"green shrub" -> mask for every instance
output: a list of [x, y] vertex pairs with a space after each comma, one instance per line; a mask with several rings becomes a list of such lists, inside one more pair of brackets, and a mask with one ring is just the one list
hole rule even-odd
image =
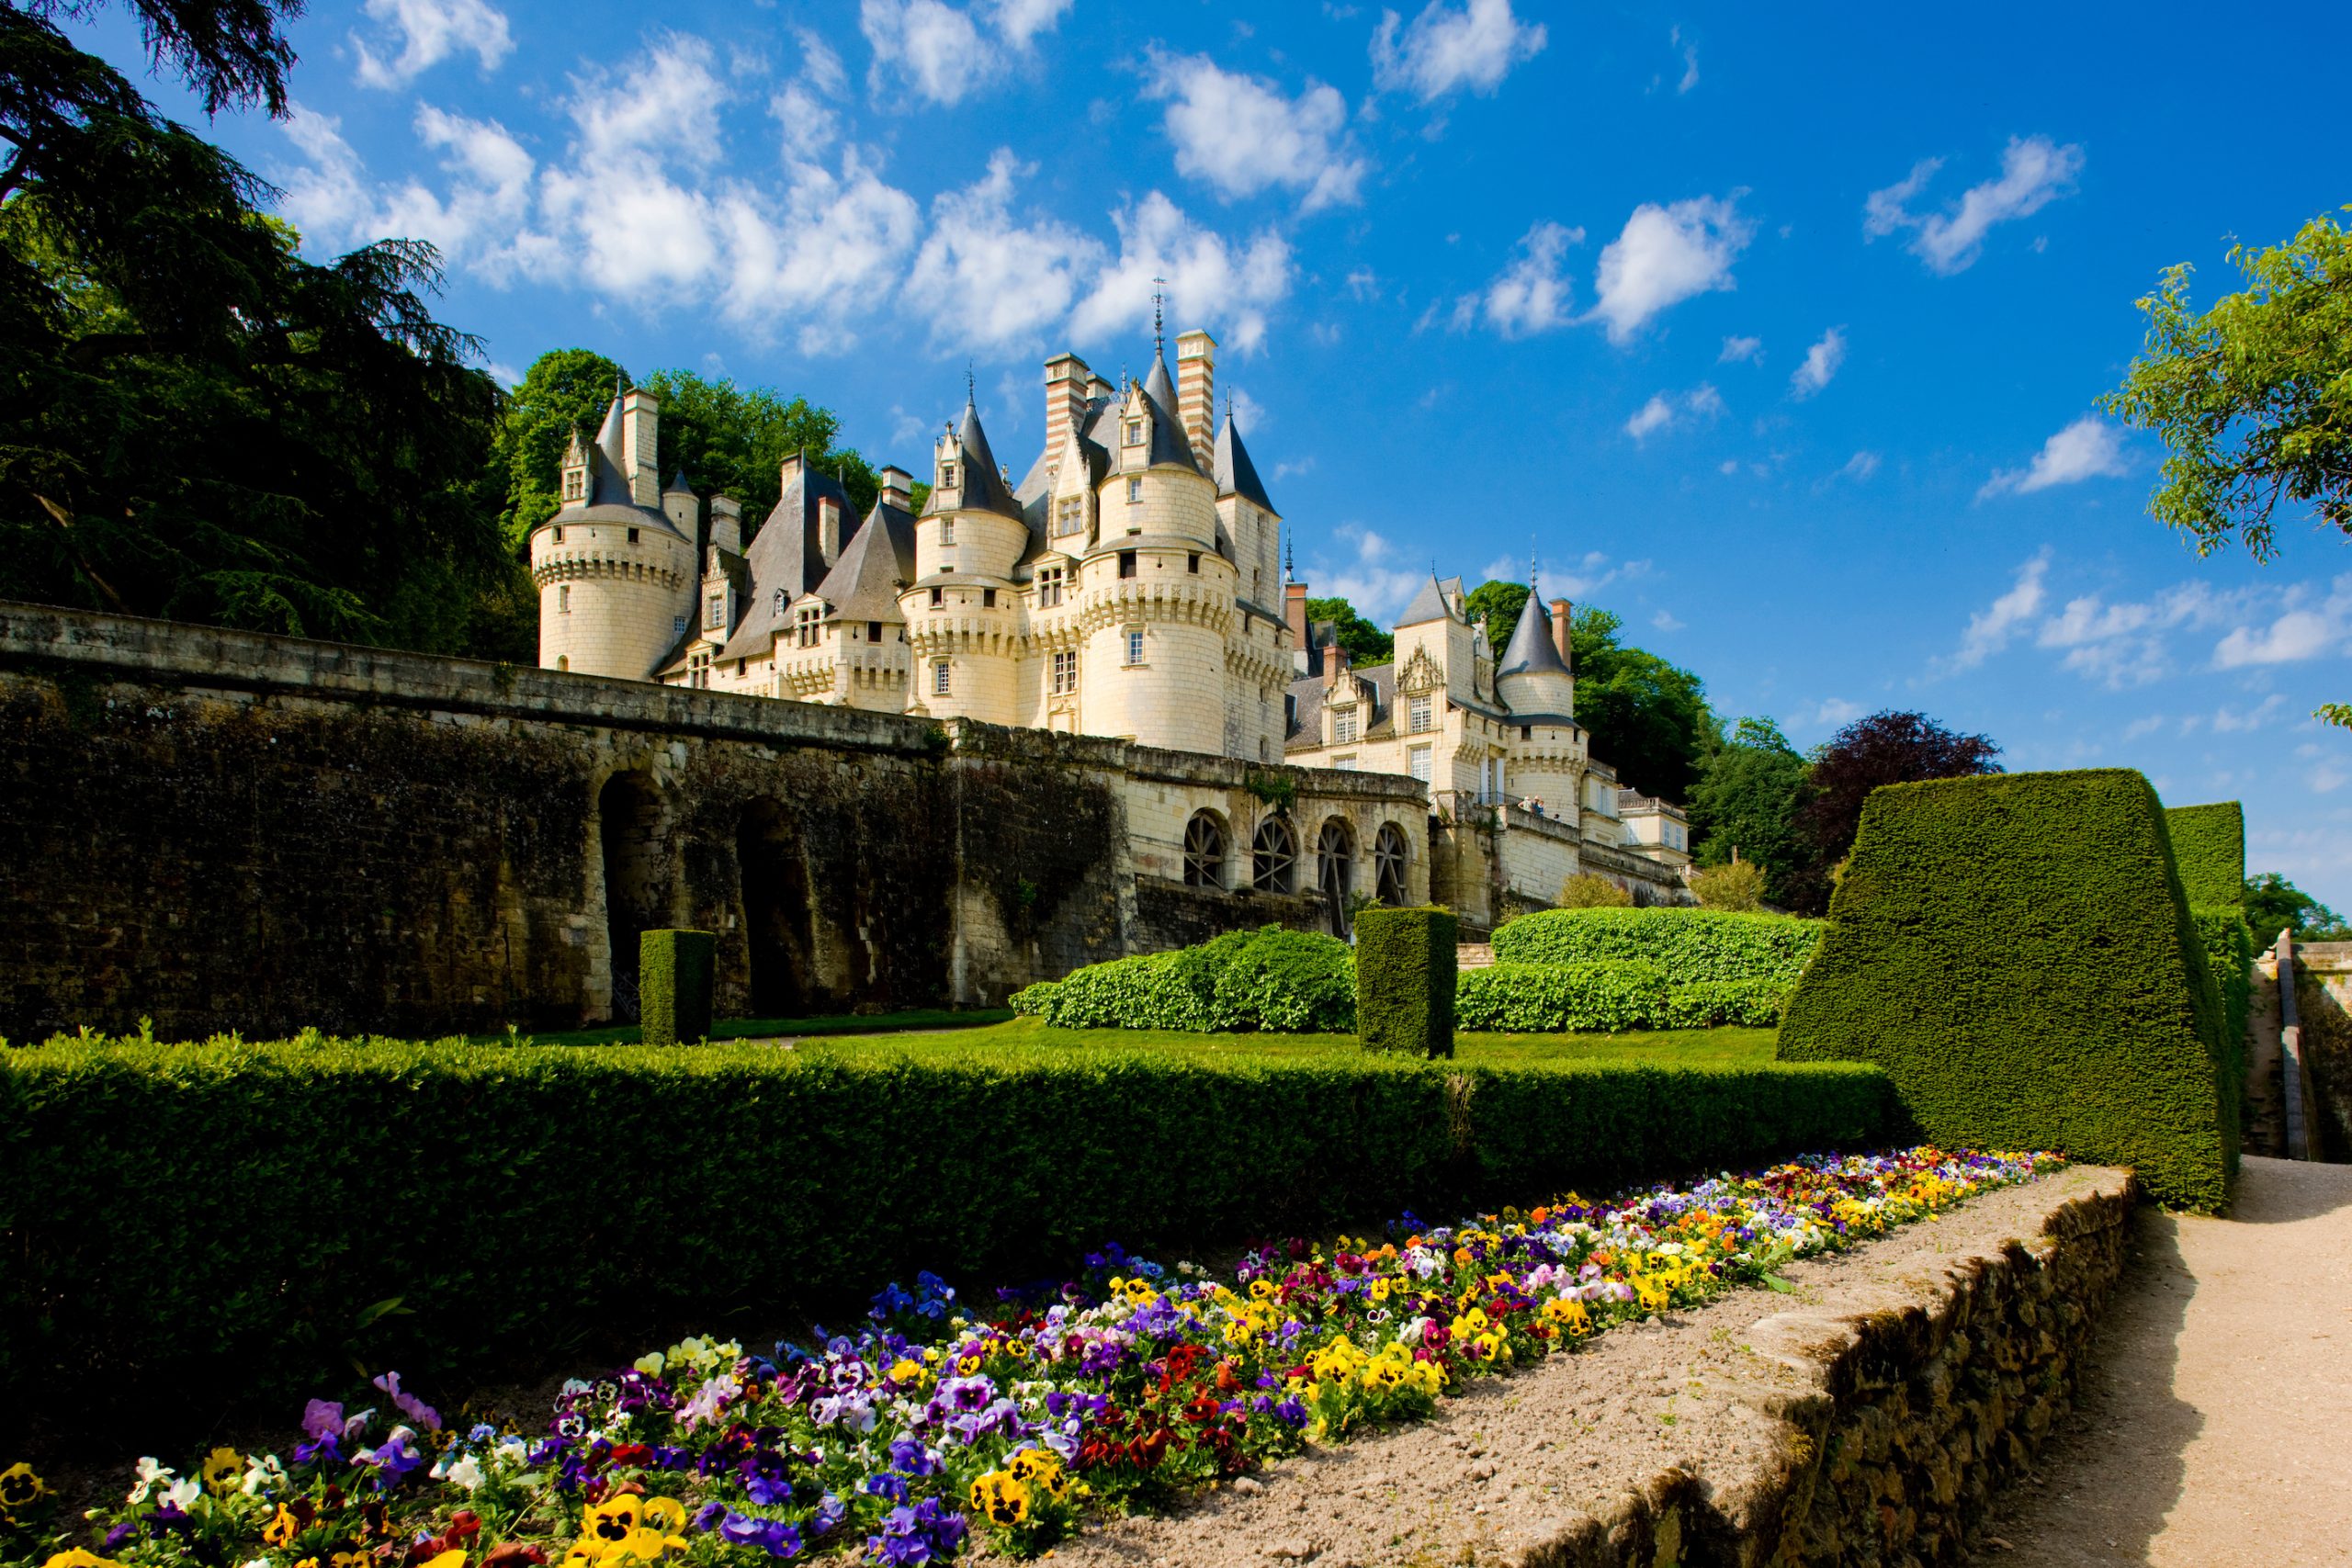
[[1888, 1137], [1898, 1118], [1883, 1073], [1860, 1067], [1469, 1066], [1343, 1049], [1282, 1058], [1051, 1048], [710, 1045], [681, 1048], [421, 1045], [382, 1040], [305, 1044], [113, 1045], [65, 1043], [0, 1053], [1, 1410], [86, 1427], [134, 1419], [146, 1442], [178, 1411], [200, 1427], [226, 1409], [272, 1413], [346, 1383], [352, 1360], [397, 1369], [429, 1398], [466, 1378], [627, 1358], [689, 1325], [854, 1314], [880, 1281], [928, 1267], [971, 1289], [1067, 1268], [1076, 1252], [1113, 1235], [1133, 1246], [1200, 1245], [1476, 1203], [1531, 1201]]
[[1690, 875], [1689, 885], [1703, 908], [1730, 912], [1758, 912], [1764, 905], [1765, 877], [1762, 870], [1756, 863], [1735, 861], [1722, 865], [1694, 870]]
[[1642, 909], [1555, 910], [1526, 916], [1496, 933], [1494, 946], [1498, 960], [1525, 964], [1582, 964], [1599, 961], [1636, 960], [1656, 964], [1674, 986], [1703, 981], [1769, 979], [1793, 984], [1820, 942], [1823, 922], [1783, 916], [1664, 908]]
[[1170, 953], [1127, 956], [1079, 969], [1063, 978], [1043, 1003], [1042, 1015], [1050, 1025], [1066, 1028], [1156, 1028], [1161, 1002], [1160, 975], [1176, 954]]
[[1429, 1056], [1453, 1055], [1459, 922], [1451, 911], [1434, 907], [1394, 909], [1368, 908], [1359, 912], [1355, 923], [1355, 985], [1359, 1036], [1367, 1048]]
[[1282, 1032], [1352, 1032], [1356, 1025], [1353, 954], [1347, 943], [1328, 935], [1267, 927], [1242, 946], [1216, 981], [1216, 998], [1220, 1018], [1232, 1021], [1224, 1027], [1251, 1028]]
[[2191, 906], [2221, 907], [2242, 904], [2245, 897], [2245, 836], [2243, 809], [2236, 801], [2168, 808], [2164, 815], [2185, 897]]
[[1040, 981], [1017, 990], [1006, 1001], [1016, 1016], [1042, 1016], [1057, 988], [1058, 982]]
[[648, 1045], [667, 1045], [707, 1040], [712, 1023], [716, 940], [713, 932], [690, 930], [650, 930], [641, 933], [639, 948], [639, 1010], [641, 1043]]
[[2228, 1076], [2242, 1085], [2245, 1074], [2245, 1042], [2252, 995], [2254, 937], [2241, 907], [2234, 905], [2218, 908], [2192, 904], [2189, 912], [2208, 969], [2212, 976], [2222, 1015], [2222, 1042]]
[[2134, 1166], [2152, 1194], [2165, 1203], [2211, 1210], [2226, 1205], [2236, 1169], [2236, 1088], [2222, 1042], [2221, 1006], [2181, 894], [2156, 796], [2136, 772], [2099, 770], [1958, 779], [1883, 786], [1868, 797], [1849, 867], [1833, 897], [1828, 931], [1790, 1004], [1778, 1043], [1783, 1060], [1869, 1060], [1883, 1065], [1927, 1135], [1952, 1146], [2056, 1149], [2078, 1159]]
[[1652, 1018], [1653, 1026], [1663, 1029], [1697, 1029], [1721, 1026], [1770, 1027], [1780, 1022], [1792, 987], [1790, 983], [1770, 978], [1726, 981], [1700, 981], [1668, 987], [1661, 1010]]
[[1645, 1027], [1666, 1003], [1666, 976], [1654, 964], [1633, 962], [1603, 962], [1579, 964], [1528, 964], [1503, 963], [1461, 974], [1456, 1006], [1456, 1025], [1466, 1030], [1513, 1032], [1610, 1032]]
[[1271, 924], [1260, 930], [1227, 933], [1196, 947], [1110, 961], [1073, 971], [1043, 999], [1039, 1014], [1053, 1027], [1224, 1032], [1263, 1030], [1351, 1032], [1354, 1027], [1353, 960], [1347, 944], [1327, 935], [1295, 932]]
[[1605, 878], [1592, 874], [1579, 873], [1567, 877], [1562, 885], [1557, 902], [1561, 908], [1626, 908], [1633, 906], [1633, 898], [1630, 891]]

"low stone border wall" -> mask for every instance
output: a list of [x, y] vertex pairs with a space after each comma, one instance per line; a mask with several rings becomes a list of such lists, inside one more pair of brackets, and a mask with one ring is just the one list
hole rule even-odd
[[2121, 1269], [2135, 1190], [2129, 1172], [2081, 1166], [1977, 1201], [1846, 1254], [1791, 1266], [1792, 1296], [1747, 1290], [1676, 1318], [1613, 1330], [1588, 1350], [1470, 1386], [1432, 1421], [1288, 1461], [1168, 1519], [1124, 1521], [1064, 1544], [1057, 1565], [1311, 1562], [1317, 1568], [1510, 1563], [1525, 1568], [1776, 1568], [1942, 1563], [1959, 1560], [1993, 1493], [2028, 1461], [2073, 1397], [2078, 1363]]

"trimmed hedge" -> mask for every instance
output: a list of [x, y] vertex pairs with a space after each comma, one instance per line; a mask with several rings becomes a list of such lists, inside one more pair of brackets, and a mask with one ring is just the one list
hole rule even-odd
[[1455, 1014], [1463, 1029], [1508, 1032], [1611, 1032], [1645, 1027], [1664, 1009], [1668, 989], [1665, 975], [1655, 964], [1633, 962], [1606, 962], [1577, 964], [1498, 964], [1462, 974]]
[[2189, 912], [2207, 966], [2212, 977], [2222, 1013], [2224, 1055], [2230, 1072], [2242, 1085], [2245, 1073], [2245, 1043], [2252, 996], [2254, 937], [2241, 906], [2214, 907], [2191, 905]]
[[642, 931], [639, 945], [639, 996], [640, 1042], [647, 1045], [666, 1045], [704, 1041], [709, 1037], [712, 1022], [716, 940], [713, 932], [694, 930], [666, 929]]
[[1561, 909], [1531, 914], [1510, 921], [1495, 933], [1494, 949], [1498, 961], [1522, 964], [1570, 964], [1633, 960], [1657, 964], [1669, 984], [1759, 979], [1793, 983], [1821, 941], [1823, 922], [1785, 916], [1677, 908], [1640, 909]]
[[659, 1336], [726, 1320], [757, 1329], [856, 1304], [881, 1280], [927, 1267], [975, 1286], [1063, 1269], [1084, 1246], [1190, 1244], [1374, 1222], [1403, 1208], [1537, 1200], [1891, 1137], [1901, 1124], [1884, 1074], [1866, 1067], [1466, 1066], [1340, 1049], [1311, 1055], [1175, 1059], [1162, 1053], [926, 1044], [919, 1051], [873, 1046], [495, 1047], [370, 1042], [183, 1046], [58, 1043], [0, 1053], [0, 1222], [10, 1257], [0, 1275], [0, 1406], [90, 1429], [134, 1416], [151, 1438], [172, 1411], [194, 1422], [339, 1390], [355, 1359], [443, 1391], [475, 1374], [543, 1371], [552, 1346], [569, 1361], [630, 1353]]
[[1351, 1032], [1355, 1027], [1354, 960], [1349, 945], [1332, 937], [1270, 925], [1253, 931], [1228, 932], [1197, 947], [1119, 959], [1081, 968], [1046, 987], [1028, 987], [1012, 999], [1016, 1011], [1027, 1011], [1058, 1028], [1114, 1028], [1200, 1032], [1250, 1031]]
[[1781, 1059], [1878, 1061], [1928, 1137], [1951, 1146], [2055, 1149], [2079, 1159], [2133, 1166], [2154, 1197], [2172, 1205], [2217, 1210], [2228, 1203], [2237, 1167], [2237, 1085], [2227, 1066], [2219, 1000], [2182, 896], [2161, 810], [2145, 779], [2125, 769], [1962, 778], [1881, 787], [1868, 797], [1849, 863], [1833, 897], [1828, 931], [1790, 1004], [1778, 1043]]
[[2241, 803], [2232, 801], [2168, 808], [2164, 815], [2184, 894], [2191, 906], [2219, 907], [2242, 905], [2245, 897], [2245, 829]]
[[1701, 981], [1668, 987], [1661, 1010], [1651, 1020], [1654, 1028], [1684, 1030], [1723, 1026], [1771, 1027], [1781, 1022], [1792, 986], [1771, 977], [1732, 981]]
[[1355, 922], [1355, 985], [1359, 1036], [1367, 1049], [1397, 1051], [1426, 1056], [1450, 1056], [1453, 1054], [1459, 925], [1452, 911], [1431, 907], [1396, 909], [1368, 908], [1360, 912]]

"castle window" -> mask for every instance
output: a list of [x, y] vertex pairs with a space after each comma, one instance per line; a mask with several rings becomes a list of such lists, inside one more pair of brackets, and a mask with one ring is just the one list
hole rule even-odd
[[705, 630], [722, 630], [726, 627], [727, 594], [723, 590], [709, 594], [707, 603]]
[[1432, 700], [1428, 694], [1411, 696], [1408, 703], [1408, 728], [1410, 732], [1417, 733], [1424, 732], [1431, 728], [1432, 714]]
[[942, 488], [954, 488], [956, 483], [956, 466], [953, 461], [941, 464], [939, 483]]
[[946, 517], [942, 519], [940, 536], [940, 542], [943, 547], [948, 547], [956, 544], [955, 521], [953, 517]]
[[1085, 502], [1083, 496], [1071, 496], [1061, 499], [1057, 505], [1055, 536], [1067, 536], [1082, 532], [1085, 525]]
[[817, 647], [820, 635], [820, 607], [813, 604], [803, 608], [797, 613], [796, 628], [797, 646], [804, 649]]
[[1140, 477], [1130, 477], [1127, 481], [1127, 500], [1130, 504], [1139, 504], [1143, 499], [1143, 482]]
[[1216, 818], [1207, 811], [1196, 812], [1188, 822], [1183, 845], [1184, 881], [1187, 886], [1220, 889], [1224, 885], [1225, 835]]
[[1351, 744], [1357, 738], [1358, 715], [1351, 709], [1342, 711], [1335, 711], [1333, 717], [1333, 744]]
[[1196, 552], [1188, 554], [1188, 572], [1194, 574], [1199, 574], [1201, 556]]
[[709, 650], [704, 649], [689, 655], [687, 682], [689, 686], [707, 689], [710, 683], [711, 656]]
[[569, 614], [571, 609], [570, 599], [570, 585], [559, 585], [557, 599], [557, 609], [560, 614]]
[[1252, 886], [1257, 891], [1286, 894], [1292, 891], [1293, 874], [1296, 857], [1295, 842], [1287, 823], [1280, 817], [1269, 817], [1260, 825], [1254, 836], [1252, 850]]
[[686, 631], [687, 624], [687, 616], [683, 615], [673, 615], [673, 637], [683, 637]]
[[585, 470], [574, 469], [566, 472], [564, 476], [564, 499], [569, 502], [577, 502], [584, 499], [585, 484]]
[[944, 590], [939, 587], [933, 587], [930, 591], [930, 608], [936, 610], [944, 607]]
[[627, 530], [627, 543], [633, 545], [638, 544], [639, 540], [639, 530], [636, 527], [631, 527]]
[[1430, 781], [1432, 770], [1431, 748], [1428, 746], [1409, 748], [1409, 764], [1411, 776], [1418, 782], [1426, 784]]
[[933, 686], [934, 695], [951, 695], [951, 666], [949, 661], [940, 660], [933, 664]]
[[1134, 579], [1137, 573], [1137, 560], [1136, 552], [1133, 550], [1119, 551], [1118, 565], [1118, 574], [1121, 579]]
[[983, 592], [983, 608], [994, 608], [996, 604], [997, 592], [994, 588], [986, 588]]
[[1131, 446], [1143, 445], [1143, 423], [1139, 421], [1129, 421], [1125, 423], [1125, 445]]
[[1358, 772], [1358, 760], [1355, 755], [1350, 754], [1334, 758], [1331, 765], [1335, 771]]
[[563, 539], [563, 531], [560, 525], [553, 529], [553, 542], [560, 545]]
[[1075, 694], [1078, 683], [1078, 653], [1074, 650], [1055, 650], [1052, 656], [1051, 673], [1051, 690], [1054, 694], [1062, 695]]
[[880, 644], [883, 640], [883, 631], [882, 623], [878, 621], [870, 621], [866, 624], [867, 640], [870, 644]]
[[1125, 664], [1132, 667], [1144, 665], [1145, 660], [1145, 631], [1139, 627], [1131, 627], [1125, 632]]
[[1038, 593], [1037, 602], [1040, 608], [1057, 607], [1063, 603], [1067, 569], [1055, 567], [1041, 570], [1038, 575]]
[[1374, 840], [1375, 892], [1380, 903], [1393, 908], [1402, 906], [1405, 900], [1405, 870], [1408, 852], [1404, 834], [1393, 822], [1382, 826]]

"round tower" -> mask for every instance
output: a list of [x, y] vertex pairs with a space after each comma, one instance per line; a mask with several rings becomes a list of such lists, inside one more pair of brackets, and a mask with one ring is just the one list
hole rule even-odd
[[596, 440], [590, 444], [575, 430], [561, 465], [562, 508], [531, 533], [529, 549], [532, 576], [540, 595], [540, 667], [635, 680], [651, 680], [690, 627], [700, 570], [697, 546], [663, 510], [662, 491], [655, 475], [659, 402], [642, 390], [617, 390]]
[[962, 422], [935, 443], [933, 486], [930, 502], [915, 526], [915, 580], [899, 598], [913, 669], [907, 710], [936, 718], [965, 717], [1002, 725], [1023, 725], [1035, 705], [1023, 684], [1022, 596], [1011, 578], [1031, 541], [1028, 523], [999, 469], [968, 390]]

